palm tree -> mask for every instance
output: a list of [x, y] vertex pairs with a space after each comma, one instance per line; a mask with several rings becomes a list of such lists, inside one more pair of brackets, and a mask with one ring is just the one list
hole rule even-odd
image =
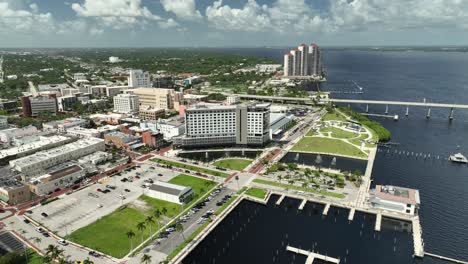
[[150, 229], [150, 236], [152, 233], [152, 223], [155, 223], [153, 216], [147, 216], [145, 220], [148, 225], [149, 225]]
[[135, 233], [131, 230], [129, 230], [126, 234], [129, 239], [130, 239], [131, 251], [133, 250], [133, 238], [135, 235]]
[[38, 237], [34, 237], [33, 240], [35, 243], [40, 245], [42, 241], [42, 239]]
[[238, 190], [239, 188], [239, 177], [237, 174], [235, 177], [235, 181], [236, 179]]
[[186, 240], [183, 232], [184, 232], [184, 228], [182, 224], [180, 223], [178, 223], [175, 228], [176, 228], [176, 231], [181, 233], [182, 237], [183, 237], [184, 241]]
[[137, 228], [141, 233], [141, 238], [143, 244], [143, 232], [146, 227], [145, 224], [145, 222], [140, 222], [137, 224]]
[[89, 257], [83, 261], [83, 264], [94, 264], [94, 262], [89, 259]]
[[280, 183], [281, 183], [281, 181], [283, 177], [280, 175], [277, 177]]
[[55, 252], [56, 248], [57, 247], [51, 244], [50, 243], [46, 249], [46, 256], [50, 256]]
[[152, 257], [150, 255], [144, 254], [143, 254], [141, 258], [141, 263], [143, 263], [147, 264], [151, 263], [151, 261]]
[[153, 212], [153, 215], [156, 219], [156, 221], [158, 225], [158, 231], [160, 227], [160, 223], [159, 221], [162, 214], [160, 209], [159, 208], [157, 209]]
[[166, 216], [166, 214], [168, 210], [165, 208], [167, 207], [163, 207], [161, 211], [161, 212], [163, 216]]

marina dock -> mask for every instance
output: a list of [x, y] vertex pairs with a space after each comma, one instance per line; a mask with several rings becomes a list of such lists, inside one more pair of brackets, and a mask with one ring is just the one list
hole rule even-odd
[[376, 215], [375, 230], [376, 231], [381, 231], [381, 229], [382, 215], [383, 214], [379, 213]]
[[287, 251], [293, 252], [299, 254], [307, 256], [306, 262], [304, 263], [308, 264], [312, 264], [315, 259], [317, 259], [332, 263], [339, 264], [340, 262], [340, 260], [339, 259], [330, 257], [323, 255], [317, 253], [311, 252], [293, 247], [289, 246], [286, 247]]
[[304, 210], [303, 209], [307, 202], [307, 199], [304, 199], [300, 205], [298, 209], [300, 210]]
[[413, 218], [412, 223], [413, 230], [412, 230], [414, 246], [414, 255], [421, 258], [424, 257], [424, 244], [422, 238], [422, 230], [419, 219], [419, 216], [417, 216]]
[[323, 215], [327, 215], [331, 205], [332, 204], [328, 203], [325, 205], [325, 207], [323, 211]]
[[446, 257], [435, 254], [430, 253], [426, 252], [425, 251], [425, 255], [435, 258], [443, 260], [454, 263], [463, 264], [468, 264], [468, 261], [464, 261], [458, 260], [451, 258]]
[[349, 213], [348, 220], [351, 221], [354, 219], [355, 209], [356, 208], [351, 208]]
[[277, 200], [276, 205], [280, 205], [284, 198], [285, 198], [285, 194], [284, 194]]

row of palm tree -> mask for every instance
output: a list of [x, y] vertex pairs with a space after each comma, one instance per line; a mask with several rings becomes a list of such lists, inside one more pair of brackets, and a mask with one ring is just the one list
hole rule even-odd
[[[147, 216], [145, 220], [136, 224], [136, 229], [141, 232], [141, 243], [143, 243], [144, 237], [144, 231], [148, 224], [150, 231], [150, 236], [153, 234], [152, 229], [152, 225], [157, 222], [157, 230], [159, 230], [160, 226], [160, 217], [165, 216], [168, 210], [164, 207], [162, 209], [158, 209], [154, 211], [152, 215]], [[132, 252], [133, 250], [133, 237], [137, 234], [132, 230], [130, 230], [126, 232], [126, 236], [130, 239], [130, 246]]]
[[[160, 228], [160, 218], [166, 215], [167, 210], [164, 206], [161, 210], [159, 208], [154, 211], [152, 215], [147, 216], [145, 220], [137, 223], [136, 228], [141, 234], [141, 244], [144, 240], [144, 230], [149, 226], [150, 231], [149, 236], [153, 235], [152, 227], [154, 223], [157, 223], [157, 228], [156, 233]], [[133, 252], [133, 239], [137, 234], [132, 230], [128, 230], [126, 234], [130, 241], [130, 248]], [[175, 227], [177, 232], [178, 232], [183, 236], [184, 242], [186, 239], [183, 233], [184, 229], [183, 224], [179, 223]], [[141, 258], [141, 262], [146, 264], [151, 262], [151, 255], [144, 254]]]

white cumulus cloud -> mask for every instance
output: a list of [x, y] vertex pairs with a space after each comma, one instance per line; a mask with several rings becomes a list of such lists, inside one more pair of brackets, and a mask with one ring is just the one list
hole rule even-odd
[[0, 32], [36, 32], [48, 32], [53, 31], [55, 27], [55, 23], [51, 13], [40, 13], [38, 7], [34, 4], [30, 5], [29, 9], [15, 9], [10, 6], [8, 2], [0, 2]]
[[178, 18], [182, 20], [191, 20], [193, 21], [202, 19], [202, 15], [200, 13], [196, 8], [195, 0], [161, 0], [161, 3], [165, 11], [174, 13], [177, 17]]

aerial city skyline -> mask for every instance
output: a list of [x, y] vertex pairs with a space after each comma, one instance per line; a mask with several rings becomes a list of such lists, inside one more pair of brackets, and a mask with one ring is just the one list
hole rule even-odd
[[342, 263], [355, 264], [468, 263], [468, 242], [466, 237], [468, 222], [468, 145], [466, 140], [468, 113], [468, 11], [467, 1], [295, 0], [0, 0], [0, 264], [68, 263], [73, 264], [239, 264], [288, 263], [293, 264]]

